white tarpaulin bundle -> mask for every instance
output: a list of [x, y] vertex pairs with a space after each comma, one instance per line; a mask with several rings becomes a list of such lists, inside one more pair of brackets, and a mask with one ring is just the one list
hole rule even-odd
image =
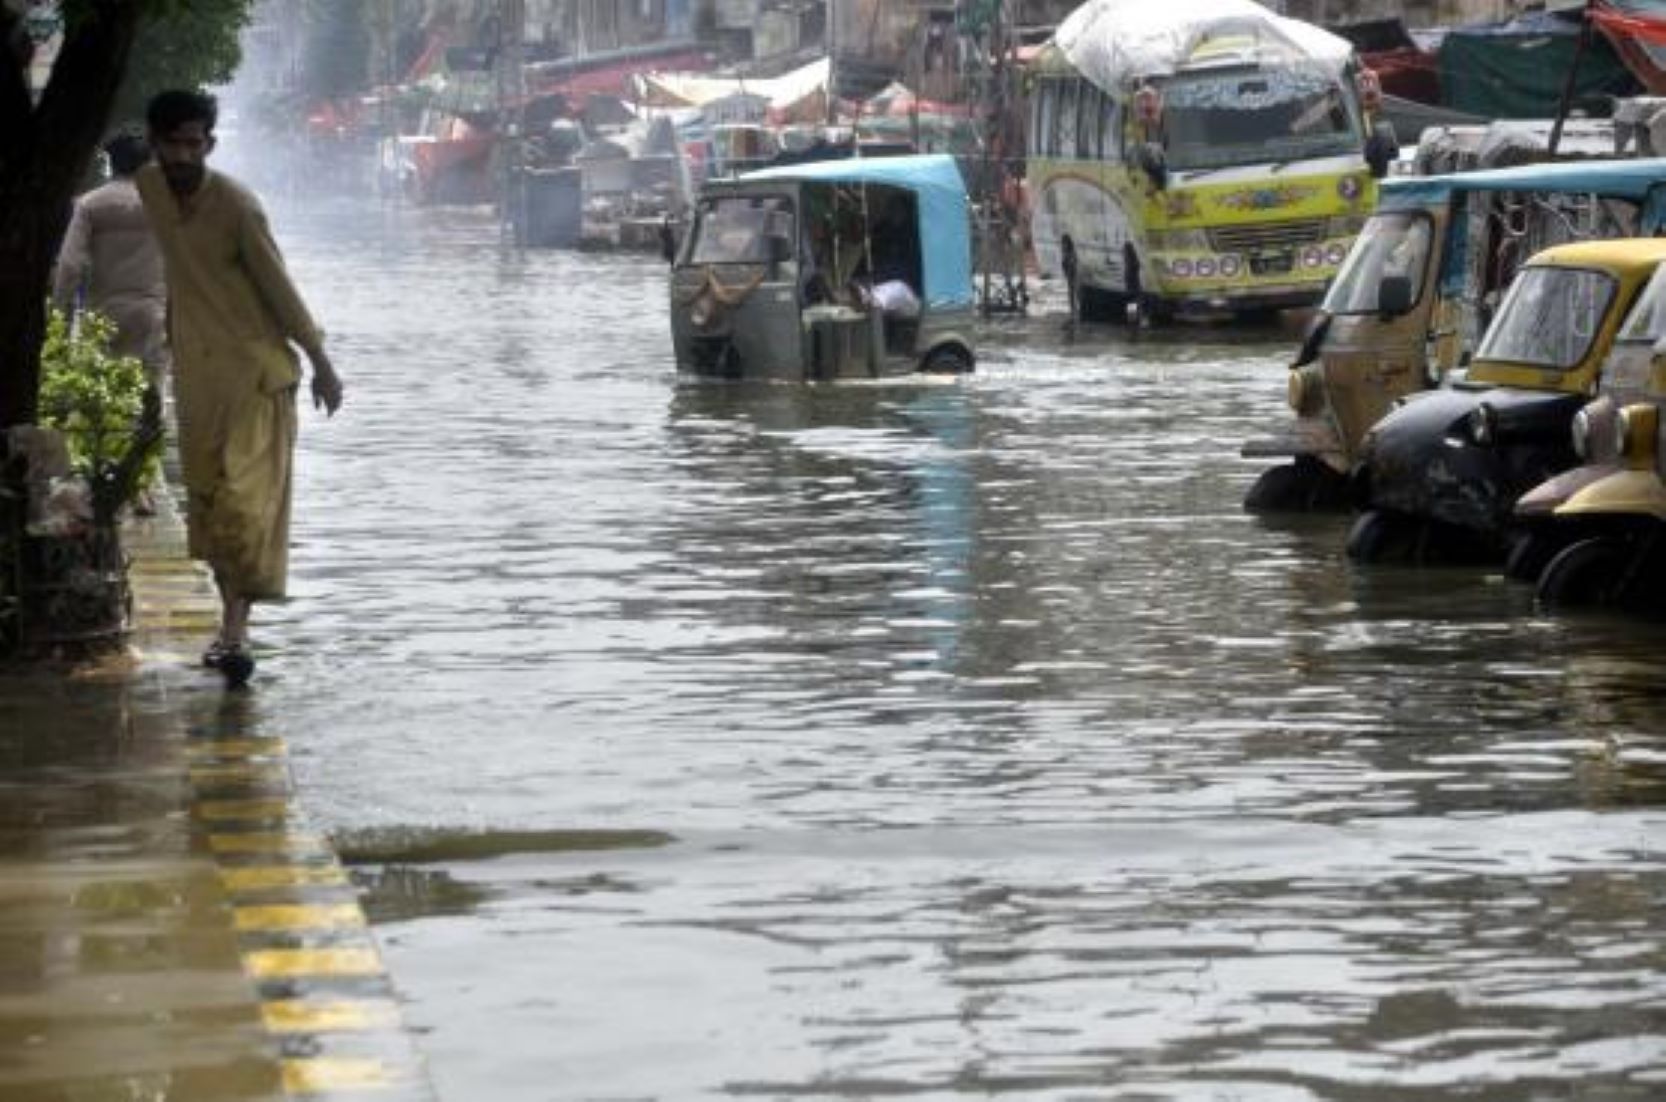
[[1253, 0], [1090, 0], [1061, 22], [1053, 41], [1075, 68], [1101, 87], [1116, 88], [1139, 79], [1170, 74], [1214, 41], [1224, 49], [1240, 49], [1248, 43], [1258, 58], [1308, 59], [1340, 71], [1353, 52], [1351, 43], [1314, 25], [1277, 15]]
[[641, 73], [633, 77], [636, 101], [650, 106], [671, 107], [701, 106], [709, 102], [738, 94], [761, 97], [774, 109], [787, 110], [811, 96], [826, 93], [831, 71], [829, 59], [824, 58], [775, 78], [714, 77], [706, 74], [684, 73]]

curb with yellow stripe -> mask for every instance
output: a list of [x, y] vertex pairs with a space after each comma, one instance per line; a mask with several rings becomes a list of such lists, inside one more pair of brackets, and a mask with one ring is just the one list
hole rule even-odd
[[[186, 746], [194, 839], [212, 859], [226, 896], [244, 972], [254, 986], [263, 1023], [273, 1042], [286, 1095], [310, 1100], [366, 1097], [431, 1101], [434, 1096], [426, 1071], [403, 1022], [393, 989], [355, 891], [328, 840], [311, 826], [296, 800], [282, 738], [243, 731], [232, 711], [189, 728]], [[181, 524], [171, 502], [162, 494], [160, 515], [130, 539], [135, 634], [145, 653], [169, 661], [190, 660], [215, 629], [219, 605], [206, 571], [186, 558]]]

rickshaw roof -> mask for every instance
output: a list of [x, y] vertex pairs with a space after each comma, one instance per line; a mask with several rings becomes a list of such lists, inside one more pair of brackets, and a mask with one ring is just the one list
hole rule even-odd
[[969, 204], [964, 181], [953, 157], [939, 154], [861, 158], [821, 161], [758, 170], [739, 177], [737, 183], [780, 181], [826, 184], [874, 184], [905, 188], [917, 195], [917, 211], [924, 281], [921, 297], [929, 306], [969, 306], [973, 300]]
[[1550, 266], [1606, 269], [1621, 276], [1649, 272], [1666, 260], [1666, 238], [1625, 238], [1575, 242], [1547, 248], [1533, 255], [1527, 262], [1528, 266], [1543, 267]]
[[1666, 158], [1554, 162], [1424, 177], [1395, 177], [1383, 181], [1379, 205], [1381, 209], [1400, 209], [1447, 201], [1455, 193], [1467, 191], [1536, 191], [1593, 194], [1642, 202], [1656, 186], [1666, 184]]

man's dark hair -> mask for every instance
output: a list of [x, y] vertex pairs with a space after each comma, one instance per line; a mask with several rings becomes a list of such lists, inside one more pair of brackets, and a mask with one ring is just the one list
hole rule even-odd
[[152, 133], [159, 136], [168, 134], [189, 123], [202, 121], [205, 131], [211, 133], [217, 121], [217, 99], [213, 96], [202, 91], [176, 89], [160, 92], [149, 102], [146, 115], [147, 123]]
[[103, 149], [108, 158], [112, 175], [123, 177], [132, 175], [150, 159], [150, 148], [143, 135], [133, 128], [124, 127], [105, 142]]

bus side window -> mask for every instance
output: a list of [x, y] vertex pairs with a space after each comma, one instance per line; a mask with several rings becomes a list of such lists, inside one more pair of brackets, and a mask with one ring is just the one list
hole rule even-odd
[[1099, 121], [1101, 134], [1101, 155], [1104, 160], [1113, 161], [1122, 161], [1122, 150], [1121, 131], [1122, 119], [1118, 100], [1113, 95], [1105, 95], [1103, 102], [1103, 107]]
[[1026, 138], [1026, 151], [1029, 157], [1038, 157], [1045, 152], [1043, 137], [1045, 133], [1043, 126], [1043, 107], [1045, 95], [1049, 82], [1037, 80], [1030, 91], [1029, 117]]
[[1061, 97], [1058, 108], [1055, 131], [1059, 149], [1059, 156], [1063, 159], [1072, 159], [1077, 156], [1076, 143], [1077, 97], [1078, 90], [1082, 82], [1078, 79], [1072, 79], [1061, 83], [1060, 88]]
[[1097, 86], [1084, 82], [1080, 87], [1080, 101], [1078, 110], [1077, 151], [1079, 158], [1086, 160], [1098, 160], [1100, 155], [1099, 138], [1099, 115], [1102, 108], [1101, 93]]
[[1040, 117], [1036, 137], [1037, 146], [1045, 156], [1056, 157], [1059, 152], [1055, 122], [1057, 117], [1059, 81], [1049, 79], [1042, 82], [1038, 98], [1040, 102]]

